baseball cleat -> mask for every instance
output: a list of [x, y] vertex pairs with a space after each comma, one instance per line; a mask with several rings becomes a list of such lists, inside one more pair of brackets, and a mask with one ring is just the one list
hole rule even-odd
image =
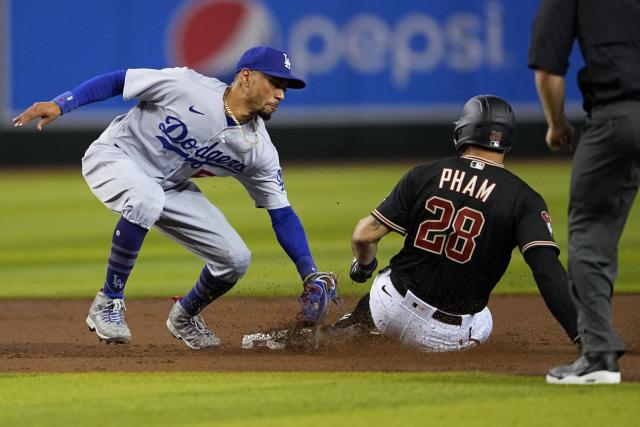
[[86, 319], [86, 323], [90, 331], [95, 332], [99, 339], [106, 342], [107, 344], [111, 343], [124, 344], [129, 343], [131, 339], [131, 333], [126, 323], [124, 312], [126, 309], [123, 299], [111, 299], [100, 290], [94, 300], [90, 308]]
[[618, 366], [618, 355], [614, 352], [588, 352], [572, 363], [551, 369], [546, 377], [546, 382], [550, 384], [572, 384], [576, 385], [589, 384], [617, 384], [621, 382], [621, 376]]
[[319, 344], [330, 345], [335, 345], [348, 344], [368, 339], [373, 335], [380, 335], [371, 321], [367, 318], [350, 313], [346, 313], [330, 326], [323, 326], [318, 329], [317, 337]]
[[221, 346], [221, 341], [207, 328], [201, 315], [199, 314], [193, 316], [186, 312], [178, 300], [176, 301], [171, 310], [168, 318], [166, 322], [166, 326], [175, 338], [183, 340], [186, 345], [192, 349], [203, 349], [208, 348], [213, 349]]

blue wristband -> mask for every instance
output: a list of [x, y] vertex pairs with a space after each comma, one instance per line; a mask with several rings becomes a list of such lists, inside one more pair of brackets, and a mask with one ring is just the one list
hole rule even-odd
[[120, 70], [97, 76], [89, 80], [82, 83], [73, 89], [62, 94], [51, 100], [60, 107], [62, 114], [68, 113], [81, 106], [100, 101], [122, 94], [124, 89], [126, 70]]
[[60, 108], [62, 114], [65, 114], [78, 108], [78, 101], [76, 96], [72, 92], [68, 91], [52, 99], [52, 102], [56, 103]]

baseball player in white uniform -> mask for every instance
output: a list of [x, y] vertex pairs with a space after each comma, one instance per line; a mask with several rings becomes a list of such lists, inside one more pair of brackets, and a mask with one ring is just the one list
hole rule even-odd
[[37, 117], [42, 118], [36, 126], [39, 130], [62, 114], [67, 114], [79, 106], [120, 95], [125, 99], [136, 99], [140, 102], [125, 114], [117, 117], [87, 150], [82, 162], [83, 175], [94, 194], [106, 207], [122, 215], [114, 231], [105, 282], [90, 308], [86, 323], [105, 342], [128, 343], [132, 337], [124, 316], [124, 289], [147, 231], [153, 226], [207, 262], [193, 289], [173, 306], [166, 323], [171, 333], [193, 349], [218, 347], [221, 342], [205, 325], [200, 313], [208, 304], [228, 291], [246, 273], [251, 257], [249, 249], [218, 208], [208, 201], [191, 178], [207, 176], [218, 177], [232, 176], [241, 182], [257, 206], [268, 211], [279, 242], [294, 263], [303, 281], [302, 319], [311, 323], [322, 321], [330, 301], [337, 298], [337, 283], [333, 274], [318, 272], [310, 252], [305, 232], [287, 197], [277, 151], [270, 139], [264, 123], [278, 107], [288, 88], [300, 89], [305, 87], [305, 82], [291, 74], [291, 63], [287, 53], [269, 47], [259, 46], [247, 50], [238, 62], [235, 79], [230, 86], [214, 78], [207, 77], [187, 68], [122, 70], [96, 77], [49, 101], [36, 103], [13, 120], [15, 126], [20, 127]]

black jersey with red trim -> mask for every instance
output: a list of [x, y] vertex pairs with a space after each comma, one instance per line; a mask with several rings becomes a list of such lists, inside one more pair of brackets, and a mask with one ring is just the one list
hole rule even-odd
[[462, 156], [415, 167], [406, 174], [382, 203], [371, 214], [390, 229], [406, 236], [402, 250], [390, 260], [391, 280], [401, 293], [408, 290], [426, 302], [449, 313], [468, 314], [479, 312], [486, 306], [491, 292], [507, 269], [514, 248], [518, 246], [523, 255], [528, 249], [538, 246], [552, 247], [560, 252], [552, 236], [551, 221], [544, 199], [522, 180], [498, 163], [471, 156]]

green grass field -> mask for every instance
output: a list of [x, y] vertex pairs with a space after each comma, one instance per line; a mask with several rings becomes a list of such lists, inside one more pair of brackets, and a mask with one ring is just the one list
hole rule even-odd
[[[74, 425], [233, 426], [420, 426], [424, 425], [495, 426], [638, 425], [640, 384], [630, 383], [618, 386], [560, 387], [544, 385], [544, 379], [469, 373], [176, 373], [0, 374], [0, 426]], [[110, 239], [117, 216], [105, 209], [88, 190], [78, 170], [0, 171], [0, 226], [0, 298], [92, 298], [103, 280]], [[356, 221], [377, 206], [410, 164], [344, 165], [331, 166], [294, 165], [284, 169], [290, 199], [306, 227], [314, 256], [321, 269], [332, 270], [345, 279], [351, 258], [350, 235]], [[275, 240], [267, 213], [256, 208], [239, 184], [231, 179], [201, 179], [198, 184], [223, 211], [254, 253], [253, 263], [244, 279], [231, 291], [232, 295], [298, 295], [301, 286], [294, 268]], [[127, 297], [164, 296], [184, 293], [193, 285], [203, 262], [154, 230], [149, 235], [127, 287]], [[506, 165], [526, 180], [546, 198], [554, 221], [554, 232], [566, 262], [566, 218], [569, 164], [565, 162], [514, 163]], [[619, 292], [640, 292], [640, 209], [636, 203], [620, 245], [620, 276], [615, 288]], [[496, 292], [537, 292], [530, 273], [516, 250], [509, 270]], [[393, 234], [381, 243], [379, 258], [383, 264], [401, 247], [402, 239]], [[362, 294], [368, 289], [342, 280], [342, 294]]]
[[[0, 241], [0, 298], [23, 297], [92, 297], [104, 279], [111, 234], [118, 216], [103, 207], [86, 186], [79, 170], [50, 171], [0, 171], [0, 181], [2, 237]], [[351, 258], [350, 237], [356, 222], [378, 205], [402, 174], [409, 168], [410, 164], [386, 164], [364, 165], [341, 164], [336, 166], [322, 165], [296, 165], [285, 168], [285, 181], [291, 202], [301, 218], [308, 234], [312, 251], [319, 268], [333, 271], [345, 279]], [[293, 265], [277, 243], [266, 211], [256, 208], [242, 187], [232, 178], [210, 178], [197, 181], [210, 199], [223, 211], [253, 252], [253, 262], [246, 276], [230, 293], [238, 295], [294, 295], [300, 292], [299, 279]], [[184, 293], [196, 280], [202, 265], [200, 260], [160, 233], [151, 231], [127, 286], [127, 297], [162, 296]], [[566, 229], [569, 162], [515, 163], [506, 165], [521, 176], [546, 198], [553, 220], [555, 237], [562, 249], [562, 261], [566, 261]], [[620, 272], [616, 292], [640, 292], [640, 207], [634, 207], [620, 246]], [[526, 264], [516, 249], [510, 268], [495, 292], [536, 292], [536, 288]], [[394, 233], [381, 242], [379, 258], [383, 264], [402, 246], [401, 237]], [[347, 278], [341, 286], [343, 294], [364, 293], [364, 287], [352, 284]]]
[[463, 426], [638, 426], [638, 384], [586, 387], [548, 386], [539, 379], [468, 373], [431, 374], [427, 373], [249, 373], [93, 374], [0, 375], [0, 426], [56, 425], [63, 426], [124, 426], [304, 426], [417, 426], [440, 425]]

